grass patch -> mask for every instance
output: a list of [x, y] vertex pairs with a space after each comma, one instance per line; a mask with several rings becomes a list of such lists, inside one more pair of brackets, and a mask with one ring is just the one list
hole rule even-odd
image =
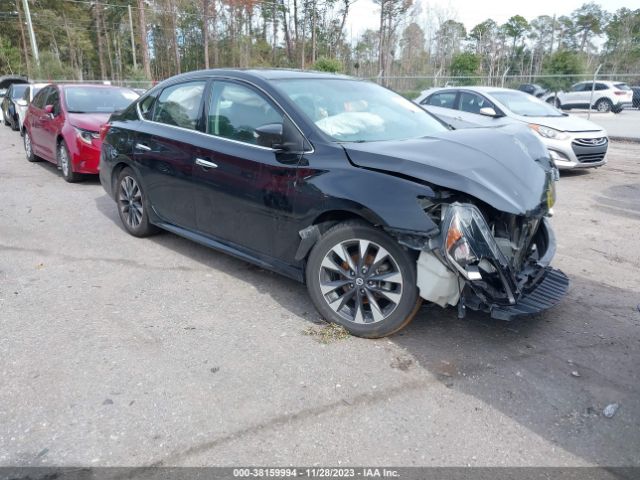
[[328, 323], [320, 326], [310, 326], [303, 330], [302, 334], [314, 337], [319, 342], [323, 344], [327, 344], [346, 339], [350, 336], [349, 332], [342, 326], [334, 323]]

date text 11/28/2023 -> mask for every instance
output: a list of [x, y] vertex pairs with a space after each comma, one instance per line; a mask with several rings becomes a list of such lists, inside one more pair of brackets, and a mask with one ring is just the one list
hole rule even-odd
[[320, 478], [399, 478], [399, 473], [397, 470], [385, 468], [326, 468], [322, 467], [306, 468], [241, 468], [233, 470], [233, 476], [237, 478], [288, 478], [297, 477]]

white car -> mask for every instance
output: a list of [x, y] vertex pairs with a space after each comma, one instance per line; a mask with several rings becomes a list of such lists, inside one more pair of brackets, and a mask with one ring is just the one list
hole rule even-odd
[[581, 108], [589, 108], [589, 104], [591, 99], [591, 106], [599, 112], [611, 112], [618, 113], [627, 107], [632, 107], [633, 103], [633, 91], [627, 84], [622, 82], [602, 81], [595, 82], [595, 86], [592, 93], [593, 81], [584, 81], [574, 84], [568, 92], [549, 93], [542, 98], [544, 100], [555, 105], [556, 107], [564, 109]]
[[414, 101], [455, 129], [479, 127], [496, 127], [516, 123], [525, 124], [538, 134], [559, 169], [572, 169], [598, 167], [605, 164], [608, 145], [608, 137], [606, 131], [591, 121], [569, 115], [558, 110], [551, 105], [521, 91], [495, 87], [451, 87], [425, 90]]
[[29, 84], [26, 89], [23, 95], [16, 103], [16, 108], [18, 116], [18, 124], [21, 135], [24, 133], [23, 129], [24, 121], [28, 107], [34, 97], [40, 89], [47, 85], [46, 83], [39, 83], [37, 84]]

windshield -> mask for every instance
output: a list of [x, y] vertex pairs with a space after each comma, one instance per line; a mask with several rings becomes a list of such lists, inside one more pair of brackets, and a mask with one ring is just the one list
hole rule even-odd
[[354, 142], [366, 142], [409, 139], [422, 137], [448, 130], [440, 122], [416, 105], [397, 94], [370, 82], [342, 79], [291, 79], [274, 81], [278, 88], [295, 103], [316, 126], [335, 141]]
[[28, 85], [27, 84], [19, 85], [14, 84], [12, 89], [11, 98], [13, 99], [17, 99], [22, 97]]
[[528, 116], [559, 117], [564, 115], [551, 105], [532, 96], [518, 91], [496, 91], [490, 93], [493, 97], [503, 104], [506, 108], [517, 115]]
[[65, 90], [65, 99], [67, 110], [71, 113], [111, 113], [125, 108], [134, 100], [138, 98], [138, 94], [131, 90], [126, 88], [110, 87], [67, 87]]

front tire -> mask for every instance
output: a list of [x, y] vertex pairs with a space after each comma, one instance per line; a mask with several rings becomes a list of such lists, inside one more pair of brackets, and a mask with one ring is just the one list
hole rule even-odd
[[389, 235], [361, 221], [350, 221], [336, 225], [325, 233], [311, 251], [306, 268], [306, 283], [311, 298], [318, 311], [328, 321], [342, 325], [353, 335], [368, 338], [377, 338], [391, 335], [406, 326], [416, 314], [421, 303], [416, 284], [416, 272], [415, 259]]
[[118, 213], [122, 223], [127, 232], [136, 237], [144, 237], [152, 235], [158, 232], [158, 228], [151, 224], [149, 220], [145, 194], [135, 174], [131, 168], [126, 167], [118, 175], [116, 186], [116, 200], [118, 208]]
[[63, 178], [69, 183], [75, 183], [81, 180], [81, 175], [73, 171], [72, 161], [69, 154], [68, 149], [64, 140], [59, 142], [57, 153], [57, 157], [58, 165], [61, 170]]

